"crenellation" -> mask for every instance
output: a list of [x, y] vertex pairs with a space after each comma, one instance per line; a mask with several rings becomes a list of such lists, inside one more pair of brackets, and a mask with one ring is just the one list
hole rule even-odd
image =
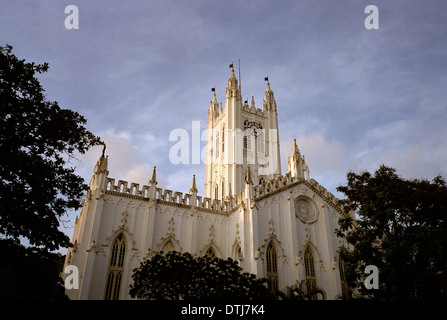
[[139, 184], [137, 183], [131, 183], [130, 188], [129, 190], [132, 195], [140, 195], [141, 197], [141, 191], [139, 189]]
[[181, 192], [176, 192], [178, 191], [174, 192], [174, 195], [172, 201], [176, 203], [183, 204], [183, 193]]
[[122, 193], [129, 193], [128, 190], [128, 186], [127, 188], [128, 182], [123, 180], [119, 180], [118, 183], [117, 188], [118, 189], [114, 190]]

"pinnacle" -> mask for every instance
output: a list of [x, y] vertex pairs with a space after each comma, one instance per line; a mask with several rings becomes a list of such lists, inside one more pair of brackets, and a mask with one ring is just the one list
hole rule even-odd
[[195, 173], [194, 175], [193, 173], [192, 187], [191, 185], [190, 191], [189, 189], [190, 194], [195, 193], [199, 192], [198, 191], [196, 185]]
[[152, 176], [150, 181], [148, 182], [152, 183], [155, 182], [156, 184], [156, 168], [154, 165]]

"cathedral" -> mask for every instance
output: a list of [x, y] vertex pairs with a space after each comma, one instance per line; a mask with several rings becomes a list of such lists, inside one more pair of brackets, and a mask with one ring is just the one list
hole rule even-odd
[[309, 168], [295, 141], [285, 175], [281, 171], [278, 120], [278, 107], [268, 79], [261, 108], [256, 108], [254, 100], [242, 102], [240, 85], [232, 67], [226, 90], [224, 106], [217, 101], [215, 91], [208, 112], [204, 196], [198, 194], [195, 175], [188, 193], [164, 189], [158, 186], [155, 166], [147, 186], [108, 177], [108, 157], [103, 153], [96, 164], [80, 214], [76, 218], [72, 241], [73, 247], [68, 249], [65, 264], [78, 267], [79, 287], [66, 289], [66, 294], [72, 299], [130, 299], [129, 288], [132, 281], [132, 270], [155, 253], [173, 250], [236, 260], [244, 271], [267, 278], [269, 289], [276, 292], [305, 279], [308, 289], [318, 287], [324, 290], [327, 299], [340, 299], [346, 296], [347, 289], [343, 275], [343, 265], [338, 256], [340, 241], [336, 236], [337, 221], [342, 211], [335, 197], [310, 176]]

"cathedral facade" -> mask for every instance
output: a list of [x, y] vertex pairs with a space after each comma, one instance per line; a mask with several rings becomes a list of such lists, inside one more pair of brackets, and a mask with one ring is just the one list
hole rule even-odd
[[338, 299], [344, 296], [346, 289], [337, 250], [340, 243], [334, 232], [342, 209], [337, 203], [337, 199], [309, 175], [309, 169], [294, 140], [292, 153], [288, 159], [288, 167], [285, 174], [281, 173], [277, 107], [268, 79], [262, 107], [256, 108], [254, 100], [242, 102], [240, 85], [232, 69], [226, 90], [224, 107], [218, 103], [215, 92], [208, 113], [204, 197], [197, 194], [195, 175], [188, 193], [176, 192], [158, 187], [155, 166], [149, 183], [143, 186], [108, 177], [108, 157], [103, 154], [96, 164], [82, 210], [76, 220], [72, 239], [73, 247], [68, 249], [65, 264], [76, 266], [79, 273], [79, 287], [65, 290], [70, 299], [131, 299], [129, 293], [132, 271], [156, 252], [174, 250], [200, 255], [207, 254], [221, 258], [232, 257], [245, 271], [268, 279], [268, 285], [272, 292], [306, 279], [307, 288], [318, 287], [325, 291], [327, 299]]

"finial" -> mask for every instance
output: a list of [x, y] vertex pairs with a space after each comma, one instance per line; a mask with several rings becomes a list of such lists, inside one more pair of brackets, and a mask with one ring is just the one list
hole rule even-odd
[[198, 191], [196, 185], [195, 173], [194, 175], [193, 173], [192, 187], [191, 185], [190, 191], [189, 189], [190, 194], [195, 193], [199, 192]]

